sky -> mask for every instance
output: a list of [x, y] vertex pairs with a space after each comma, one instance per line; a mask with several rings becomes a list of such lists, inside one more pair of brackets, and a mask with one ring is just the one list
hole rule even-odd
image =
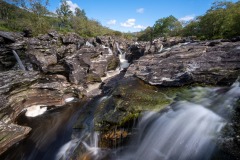
[[[144, 29], [149, 26], [153, 26], [158, 19], [172, 15], [178, 19], [185, 21], [194, 19], [197, 16], [203, 15], [210, 8], [212, 4], [215, 0], [68, 0], [67, 2], [70, 6], [73, 11], [77, 7], [81, 9], [84, 9], [88, 18], [93, 19], [99, 21], [102, 25], [107, 27], [111, 29], [123, 32], [135, 32], [140, 31]], [[60, 0], [50, 0], [49, 10], [54, 12], [60, 5]], [[232, 0], [232, 2], [236, 2], [238, 0]]]

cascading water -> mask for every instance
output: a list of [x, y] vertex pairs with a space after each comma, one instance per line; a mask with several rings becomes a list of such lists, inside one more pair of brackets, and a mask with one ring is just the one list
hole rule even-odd
[[121, 159], [127, 160], [129, 159], [146, 160], [144, 159], [155, 160], [161, 159], [168, 160], [185, 160], [189, 159], [196, 160], [200, 160], [209, 159], [215, 147], [214, 139], [217, 134], [225, 124], [224, 120], [219, 116], [211, 111], [207, 109], [202, 106], [187, 102], [180, 102], [176, 104], [176, 110], [172, 110], [162, 116], [156, 115], [142, 122], [139, 126], [141, 129], [139, 139], [134, 142], [133, 150], [130, 149], [131, 153], [126, 153]]
[[125, 57], [126, 55], [126, 53], [122, 53], [121, 48], [120, 50], [119, 45], [120, 44], [116, 43], [117, 50], [118, 50], [120, 54], [119, 53], [120, 64], [120, 68], [121, 70], [126, 68], [130, 65], [129, 64]]
[[172, 109], [170, 109], [166, 112], [162, 113], [146, 114], [139, 123], [138, 129], [139, 129], [138, 137], [133, 139], [129, 147], [123, 151], [117, 156], [119, 160], [157, 160], [161, 159], [166, 160], [206, 160], [211, 159], [216, 147], [216, 142], [221, 130], [227, 122], [227, 119], [223, 118], [222, 114], [228, 112], [228, 116], [224, 115], [226, 118], [232, 115], [230, 111], [240, 96], [240, 87], [239, 82], [236, 82], [229, 91], [223, 94], [216, 94], [217, 89], [208, 89], [209, 93], [204, 97], [200, 98], [197, 103], [185, 101], [179, 101], [172, 105]]
[[[85, 159], [104, 160], [191, 160], [211, 160], [217, 152], [217, 142], [222, 130], [231, 118], [233, 107], [235, 103], [240, 97], [240, 85], [237, 81], [229, 88], [206, 88], [196, 87], [191, 90], [190, 98], [176, 102], [170, 106], [165, 110], [161, 112], [149, 112], [142, 117], [138, 122], [138, 127], [134, 131], [128, 145], [112, 149], [101, 149], [98, 145], [101, 133], [94, 131], [94, 114], [98, 108], [99, 104], [104, 100], [108, 100], [109, 96], [95, 97], [93, 102], [92, 100], [81, 109], [77, 106], [70, 106], [54, 111], [48, 111], [44, 114], [35, 118], [29, 117], [19, 124], [25, 124], [25, 121], [33, 128], [33, 131], [26, 140], [20, 143], [24, 144], [13, 146], [11, 150], [0, 158], [5, 159], [37, 159], [41, 160], [48, 159], [60, 160], [67, 159], [77, 159], [81, 160]], [[76, 120], [78, 114], [84, 119], [81, 122], [82, 128], [78, 128], [75, 132], [72, 128]], [[77, 158], [73, 157], [75, 153], [78, 153]], [[72, 97], [67, 100], [73, 100]], [[217, 160], [226, 160], [223, 158]]]
[[94, 47], [94, 45], [87, 41], [85, 44], [86, 46], [90, 47]]
[[99, 103], [108, 98], [107, 96], [104, 96], [100, 98], [96, 98], [96, 101], [94, 100], [87, 105], [92, 106], [94, 107], [92, 108], [88, 108], [91, 110], [89, 111], [84, 111], [92, 113], [90, 115], [86, 114], [85, 115], [83, 122], [84, 126], [84, 128], [73, 133], [74, 136], [73, 137], [70, 141], [64, 144], [59, 150], [55, 158], [55, 160], [64, 159], [70, 159], [71, 156], [76, 148], [77, 147], [80, 145], [84, 147], [84, 152], [85, 152], [90, 155], [95, 157], [98, 159], [100, 159], [102, 153], [100, 148], [98, 147], [99, 137], [99, 133], [95, 131], [94, 130], [94, 114], [95, 110]]
[[86, 142], [83, 142], [83, 143], [87, 150], [88, 152], [89, 150], [90, 154], [97, 155], [99, 150], [98, 144], [99, 140], [99, 133], [97, 132], [92, 132], [94, 133], [90, 134], [90, 141], [88, 145]]
[[18, 63], [21, 70], [26, 71], [26, 70], [21, 60], [15, 50], [12, 50], [13, 53]]

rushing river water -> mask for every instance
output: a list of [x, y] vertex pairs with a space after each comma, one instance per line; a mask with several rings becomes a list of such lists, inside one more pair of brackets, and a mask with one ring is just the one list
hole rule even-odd
[[[91, 101], [87, 103], [85, 107], [79, 103], [73, 102], [64, 107], [47, 111], [43, 115], [36, 117], [26, 117], [23, 112], [18, 119], [18, 124], [30, 126], [33, 130], [26, 139], [12, 147], [0, 157], [0, 159], [33, 160], [83, 159], [89, 159], [100, 160], [104, 159], [119, 160], [211, 160], [217, 152], [216, 148], [218, 139], [221, 134], [221, 131], [231, 118], [234, 105], [240, 96], [240, 89], [239, 82], [235, 82], [231, 87], [226, 89], [216, 88], [196, 88], [191, 90], [192, 98], [189, 100], [182, 100], [174, 102], [168, 109], [163, 112], [154, 112], [150, 111], [146, 113], [140, 118], [136, 129], [137, 133], [132, 137], [127, 145], [112, 149], [102, 149], [98, 147], [99, 139], [99, 132], [94, 131], [94, 127], [93, 123], [95, 110], [99, 103], [108, 97], [96, 97]], [[83, 117], [83, 125], [82, 129], [74, 130], [73, 126], [79, 116]], [[74, 151], [84, 154], [78, 158], [73, 158]], [[81, 145], [81, 151], [76, 151]]]
[[10, 148], [10, 149], [0, 157], [0, 159], [13, 160], [48, 160], [55, 159], [55, 156], [59, 150], [62, 145], [71, 140], [72, 129], [73, 123], [76, 118], [76, 113], [79, 113], [80, 108], [78, 103], [74, 103], [65, 107], [59, 108], [52, 110], [47, 111], [45, 114], [33, 118], [31, 117], [26, 117], [24, 113], [21, 114], [18, 119], [18, 124], [30, 126], [32, 129], [29, 136], [26, 139]]

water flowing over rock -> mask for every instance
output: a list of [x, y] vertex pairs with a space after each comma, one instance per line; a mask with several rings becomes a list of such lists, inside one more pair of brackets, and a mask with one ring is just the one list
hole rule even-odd
[[[53, 30], [47, 34], [34, 37], [24, 35], [19, 33], [4, 32], [0, 31], [0, 38], [1, 43], [0, 48], [0, 98], [0, 120], [4, 131], [4, 124], [16, 126], [19, 128], [19, 138], [15, 139], [10, 136], [15, 135], [14, 131], [8, 138], [2, 140], [0, 146], [6, 149], [24, 137], [31, 129], [12, 124], [17, 116], [22, 112], [26, 112], [26, 115], [32, 117], [40, 115], [52, 108], [63, 105], [70, 102], [70, 97], [74, 100], [84, 97], [82, 95], [93, 96], [101, 93], [100, 86], [102, 82], [120, 73], [120, 60], [116, 53], [115, 43], [115, 39], [110, 37], [101, 37], [101, 41], [97, 38], [85, 39], [74, 33], [63, 35]], [[14, 58], [13, 50], [18, 54]], [[19, 62], [21, 68], [17, 67]], [[121, 41], [121, 45], [126, 42]], [[22, 72], [20, 69], [27, 70]], [[127, 50], [127, 47], [122, 49]], [[109, 47], [102, 47], [104, 45]]]
[[[150, 133], [152, 127], [162, 133], [162, 142], [168, 139], [170, 143], [179, 135], [183, 139], [189, 136], [189, 141], [185, 141], [181, 144], [192, 145], [197, 151], [207, 147], [209, 153], [216, 145], [222, 151], [224, 144], [228, 144], [226, 151], [228, 155], [238, 155], [238, 146], [234, 151], [235, 142], [229, 143], [225, 138], [222, 142], [217, 140], [219, 144], [210, 142], [212, 137], [204, 136], [210, 131], [217, 134], [224, 125], [231, 120], [227, 107], [223, 109], [220, 105], [231, 106], [228, 101], [234, 102], [240, 98], [233, 95], [239, 93], [239, 89], [233, 90], [229, 88], [200, 90], [201, 95], [194, 96], [184, 92], [185, 89], [193, 87], [187, 84], [195, 83], [206, 84], [230, 84], [236, 79], [240, 72], [239, 59], [239, 42], [224, 41], [218, 40], [214, 41], [198, 42], [191, 39], [178, 38], [166, 39], [161, 38], [152, 42], [140, 42], [125, 40], [118, 37], [103, 36], [94, 38], [83, 38], [74, 33], [62, 34], [52, 31], [47, 34], [31, 37], [16, 33], [0, 32], [0, 137], [5, 137], [0, 140], [0, 154], [9, 148], [15, 150], [13, 145], [27, 136], [28, 137], [17, 145], [16, 155], [3, 155], [17, 157], [21, 155], [35, 157], [39, 155], [41, 159], [52, 159], [56, 158], [75, 159], [112, 159], [127, 157], [126, 159], [133, 157], [143, 158], [147, 153], [141, 156], [141, 144], [146, 148], [144, 142], [136, 140], [139, 145], [139, 150], [130, 147], [132, 154], [128, 153], [124, 148], [130, 138], [136, 136], [136, 125], [142, 112], [147, 110], [162, 111], [139, 125], [151, 120], [149, 126], [150, 132], [145, 131], [146, 137], [151, 134], [158, 139], [157, 132]], [[152, 159], [163, 155], [169, 159], [182, 152], [182, 159], [188, 157], [192, 158], [199, 157], [200, 152], [193, 152], [192, 156], [177, 148], [183, 148], [180, 144], [173, 144], [174, 148], [169, 145], [151, 147], [155, 140], [149, 140], [149, 148], [157, 148], [175, 150], [174, 154], [167, 156], [165, 151], [161, 152], [155, 149], [148, 152]], [[161, 126], [152, 125], [155, 120], [162, 121], [170, 126], [180, 122], [179, 126], [173, 131]], [[215, 95], [222, 100], [211, 108], [210, 101], [205, 101], [207, 96]], [[26, 70], [22, 72], [11, 50], [16, 51]], [[33, 142], [36, 143], [37, 149], [33, 147], [29, 150], [34, 152], [28, 153], [22, 143], [28, 143], [31, 147]], [[195, 130], [191, 128], [198, 122], [201, 127], [197, 128], [198, 134], [185, 133]], [[191, 122], [192, 117], [196, 117], [185, 131], [178, 128], [185, 127], [186, 120]], [[79, 99], [85, 102], [85, 97], [91, 99], [84, 105], [79, 105]], [[189, 142], [197, 141], [208, 142], [197, 145]], [[234, 136], [225, 133], [228, 137], [237, 137], [238, 133], [234, 133]], [[171, 116], [179, 118], [177, 122], [171, 119]], [[173, 103], [180, 99], [189, 101]], [[226, 125], [229, 130], [235, 130], [230, 125]], [[118, 156], [119, 148], [123, 154]], [[214, 108], [221, 108], [218, 113]], [[45, 129], [43, 121], [48, 124]], [[59, 141], [53, 142], [57, 136]], [[225, 99], [220, 97], [225, 93]], [[26, 124], [31, 127], [20, 126]], [[209, 121], [213, 122], [206, 127]], [[182, 93], [180, 97], [177, 92]], [[17, 121], [19, 125], [13, 124]], [[62, 119], [58, 118], [59, 113]], [[219, 130], [212, 130], [217, 127]], [[204, 120], [201, 124], [200, 119]], [[228, 151], [232, 149], [233, 153]], [[42, 130], [46, 131], [45, 135]]]
[[[43, 110], [44, 109], [46, 111], [49, 106], [56, 107], [65, 104], [64, 100], [70, 97], [79, 97], [78, 93], [74, 93], [78, 88], [71, 88], [71, 84], [68, 83], [63, 77], [59, 76], [45, 76], [39, 74], [41, 73], [34, 71], [30, 72], [20, 71], [9, 71], [7, 72], [0, 72], [0, 97], [1, 101], [0, 106], [0, 125], [1, 131], [0, 136], [4, 138], [0, 142], [0, 148], [1, 152], [5, 151], [10, 146], [24, 138], [29, 132], [31, 128], [16, 125], [12, 123], [14, 123], [16, 117], [22, 112], [27, 111], [26, 115], [31, 117], [39, 115]], [[44, 108], [34, 108], [32, 107], [40, 104], [46, 107]], [[8, 128], [4, 126], [9, 126]]]
[[14, 51], [12, 51], [19, 65], [22, 70], [26, 71], [26, 70], [22, 62], [17, 53], [13, 50]]
[[121, 158], [125, 160], [130, 159], [137, 159], [141, 160], [148, 159], [154, 160], [161, 159], [171, 160], [169, 159], [183, 160], [190, 159], [201, 160], [210, 159], [211, 156], [215, 148], [214, 140], [216, 140], [215, 134], [218, 134], [224, 125], [223, 119], [216, 114], [210, 111], [199, 105], [188, 103], [182, 103], [176, 104], [177, 108], [173, 111], [166, 113], [159, 117], [156, 115], [154, 115], [143, 117], [144, 121], [140, 121], [140, 137], [134, 142], [136, 146], [136, 152], [135, 150]]
[[[216, 93], [219, 88], [202, 88], [203, 93], [202, 95], [198, 87], [193, 93], [190, 99], [193, 102], [183, 101], [179, 101], [171, 105], [172, 109], [170, 109], [166, 112], [158, 113], [150, 112], [144, 115], [140, 121], [138, 126], [139, 132], [137, 137], [133, 138], [132, 144], [129, 148], [125, 150], [125, 154], [121, 154], [120, 159], [149, 159], [153, 160], [162, 159], [176, 159], [180, 160], [191, 159], [201, 160], [210, 159], [214, 159], [215, 155], [224, 150], [224, 152], [231, 152], [232, 149], [228, 149], [219, 147], [217, 142], [220, 135], [222, 135], [221, 131], [227, 123], [228, 119], [233, 116], [232, 110], [236, 107], [236, 103], [240, 97], [240, 87], [239, 82], [236, 82], [226, 91], [217, 95]], [[230, 155], [227, 159], [235, 159], [236, 157]], [[225, 159], [224, 157], [219, 157], [216, 159]], [[229, 113], [227, 117], [225, 112]], [[224, 112], [221, 111], [223, 108]], [[196, 102], [196, 97], [198, 98]]]

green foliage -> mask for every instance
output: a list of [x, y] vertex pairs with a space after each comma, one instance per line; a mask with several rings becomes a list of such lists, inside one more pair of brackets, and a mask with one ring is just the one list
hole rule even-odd
[[153, 28], [151, 27], [147, 27], [146, 29], [138, 34], [138, 40], [143, 41], [151, 41], [153, 38]]
[[73, 15], [72, 11], [70, 10], [70, 6], [68, 5], [66, 0], [62, 0], [62, 2], [60, 8], [57, 9], [56, 12], [60, 21], [59, 25], [61, 29], [61, 27], [63, 27], [68, 28], [70, 25], [70, 19]]
[[75, 11], [75, 16], [78, 17], [83, 18], [87, 18], [86, 15], [85, 11], [78, 8], [76, 8]]
[[154, 33], [154, 37], [162, 37], [173, 36], [177, 36], [182, 28], [182, 26], [180, 22], [173, 16], [171, 14], [171, 16], [164, 18], [162, 18], [156, 21], [153, 27]]
[[[102, 26], [98, 21], [94, 20], [89, 20], [86, 16], [85, 11], [78, 8], [77, 7], [74, 13], [71, 12], [70, 7], [65, 0], [63, 0], [61, 6], [57, 10], [57, 15], [52, 13], [47, 10], [48, 0], [30, 0], [26, 1], [22, 0], [0, 0], [0, 30], [9, 31], [22, 31], [26, 28], [32, 30], [34, 36], [41, 34], [47, 33], [51, 29], [57, 30], [63, 33], [71, 32], [75, 32], [84, 37], [90, 37], [102, 35], [122, 36], [126, 35], [120, 32], [111, 30], [107, 28]], [[21, 9], [18, 7], [23, 7], [26, 9]]]
[[114, 35], [119, 37], [122, 36], [122, 33], [118, 31], [114, 31], [113, 33]]
[[199, 33], [200, 28], [199, 27], [199, 22], [195, 20], [188, 22], [188, 24], [183, 28], [181, 32], [182, 32], [181, 35], [186, 37], [189, 36], [197, 36]]
[[171, 15], [171, 16], [163, 18], [160, 19], [156, 21], [153, 27], [148, 27], [143, 31], [138, 34], [138, 40], [147, 41], [152, 41], [153, 38], [161, 37], [176, 36], [180, 35], [181, 34], [182, 26], [181, 22], [178, 21], [175, 17]]
[[137, 35], [139, 40], [149, 41], [154, 38], [160, 37], [177, 36], [181, 35], [182, 36], [195, 36], [201, 39], [210, 39], [229, 38], [240, 35], [240, 1], [236, 2], [236, 3], [224, 1], [215, 1], [210, 9], [206, 13], [205, 15], [197, 17], [195, 20], [187, 22], [181, 24], [175, 17], [171, 16], [163, 18], [157, 20], [153, 27], [149, 27], [144, 30]]
[[240, 35], [240, 3], [239, 1], [235, 3], [231, 2], [221, 1], [218, 1], [214, 2], [211, 8], [207, 11], [205, 15], [199, 17], [194, 21], [191, 22], [183, 29], [182, 34], [184, 36], [189, 36], [193, 35], [198, 37], [201, 39], [212, 39], [225, 38], [229, 38]]
[[31, 6], [32, 6], [31, 9], [33, 13], [36, 13], [34, 14], [38, 16], [38, 17], [46, 15], [48, 12], [47, 8], [46, 7], [47, 3], [45, 6], [41, 4], [41, 3], [37, 1], [37, 2], [32, 3]]

